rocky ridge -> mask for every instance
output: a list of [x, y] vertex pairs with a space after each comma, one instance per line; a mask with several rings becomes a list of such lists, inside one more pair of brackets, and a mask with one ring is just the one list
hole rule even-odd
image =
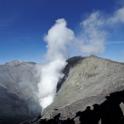
[[81, 110], [83, 111], [88, 105], [91, 106], [94, 104], [100, 104], [106, 100], [105, 97], [111, 93], [118, 91], [124, 90], [124, 63], [121, 63], [113, 61], [107, 59], [103, 59], [95, 56], [90, 56], [80, 59], [76, 64], [76, 65], [69, 69], [69, 71], [68, 75], [62, 85], [60, 89], [56, 95], [55, 99], [52, 105], [51, 105], [44, 111], [43, 118], [48, 118], [48, 119], [52, 118], [59, 113], [61, 113], [61, 117], [62, 119], [71, 118], [75, 116], [75, 113]]
[[[112, 93], [124, 91], [124, 63], [121, 63], [98, 57], [94, 56], [84, 57], [74, 57], [67, 60], [68, 63], [63, 71], [65, 75], [64, 78], [59, 81], [57, 87], [57, 93], [54, 101], [42, 114], [42, 119], [38, 119], [37, 117], [41, 110], [39, 106], [38, 100], [36, 96], [37, 92], [37, 84], [40, 78], [39, 75], [38, 68], [42, 68], [40, 64], [29, 62], [22, 62], [18, 61], [10, 62], [0, 66], [0, 93], [2, 94], [0, 97], [0, 123], [2, 122], [1, 118], [9, 121], [17, 117], [17, 123], [14, 119], [12, 124], [17, 124], [21, 121], [26, 120], [30, 120], [23, 123], [34, 124], [41, 124], [39, 120], [46, 119], [52, 119], [60, 113], [61, 115], [60, 120], [64, 120], [68, 118], [74, 118], [77, 112], [85, 110], [87, 106], [91, 106], [95, 104], [102, 105], [106, 100], [106, 96], [108, 96]], [[122, 109], [124, 113], [124, 107], [122, 104]], [[4, 124], [9, 124], [8, 122]], [[33, 120], [30, 118], [34, 118]], [[78, 122], [75, 123], [78, 124]]]

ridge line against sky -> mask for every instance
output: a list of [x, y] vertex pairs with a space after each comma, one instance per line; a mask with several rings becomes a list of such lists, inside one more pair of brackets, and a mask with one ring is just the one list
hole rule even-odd
[[[37, 1], [31, 0], [25, 0], [27, 1], [22, 0], [16, 1], [18, 0], [0, 0], [0, 63], [4, 63], [8, 61], [15, 60], [22, 60], [38, 62], [42, 62], [42, 59], [46, 51], [46, 44], [43, 40], [44, 35], [48, 33], [47, 32], [52, 25], [53, 25], [55, 20], [59, 18], [64, 18], [67, 20], [69, 28], [73, 29], [77, 34], [80, 31], [79, 26], [81, 21], [86, 19], [91, 13], [98, 11], [102, 13], [105, 17], [111, 16], [115, 10], [116, 10], [124, 6], [124, 0], [118, 0], [120, 1], [112, 0], [107, 0], [101, 1], [97, 0], [91, 1], [93, 0], [73, 0], [73, 2], [67, 2], [67, 0], [35, 0]], [[106, 43], [107, 47], [104, 53], [100, 54], [99, 55], [99, 56], [108, 58], [113, 59], [117, 61], [124, 61], [124, 26], [122, 23], [120, 26], [114, 26], [112, 33], [108, 34], [110, 35]], [[110, 30], [109, 28], [108, 31]]]

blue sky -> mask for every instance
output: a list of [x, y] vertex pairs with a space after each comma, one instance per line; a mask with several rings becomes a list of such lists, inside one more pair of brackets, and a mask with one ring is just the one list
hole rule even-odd
[[[116, 0], [0, 0], [0, 63], [2, 63], [13, 60], [18, 60], [31, 61], [38, 62], [42, 61], [43, 56], [46, 51], [45, 43], [43, 42], [43, 38], [45, 34], [46, 34], [48, 30], [53, 24], [56, 19], [60, 18], [64, 18], [67, 20], [68, 24], [69, 27], [74, 30], [77, 31], [79, 27], [79, 23], [88, 15], [93, 12], [98, 10], [104, 12], [102, 13], [111, 15], [112, 12], [118, 8], [123, 6], [124, 4], [123, 0], [118, 1]], [[124, 61], [124, 28], [123, 23], [121, 26], [113, 28], [113, 30], [110, 34], [109, 41], [108, 39], [106, 49], [105, 51], [101, 56], [105, 57], [119, 61]]]

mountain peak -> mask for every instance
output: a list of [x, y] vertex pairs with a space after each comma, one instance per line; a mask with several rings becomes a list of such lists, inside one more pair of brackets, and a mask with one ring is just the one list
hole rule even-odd
[[18, 60], [13, 60], [4, 64], [11, 65], [17, 65], [22, 63], [22, 61]]
[[[52, 115], [54, 116], [57, 112], [62, 114], [62, 118], [71, 117], [73, 116], [67, 114], [70, 113], [75, 113], [78, 111], [83, 110], [89, 105], [98, 104], [102, 103], [105, 99], [105, 95], [106, 96], [113, 92], [119, 91], [123, 89], [124, 89], [123, 83], [124, 81], [124, 64], [123, 64], [106, 59], [91, 55], [92, 56], [84, 57], [74, 57], [69, 59], [68, 63], [68, 67], [70, 67], [68, 73], [64, 73], [67, 74], [66, 77], [63, 82], [52, 105], [47, 108], [45, 114], [44, 113], [44, 118], [48, 118]], [[76, 63], [72, 65], [74, 66], [69, 66], [70, 62], [73, 63], [76, 59]], [[53, 110], [55, 109], [59, 109], [57, 111]]]

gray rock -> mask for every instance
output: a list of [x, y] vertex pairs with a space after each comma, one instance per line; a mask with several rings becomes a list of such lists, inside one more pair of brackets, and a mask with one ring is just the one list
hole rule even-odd
[[94, 104], [100, 104], [105, 101], [105, 96], [106, 96], [113, 92], [124, 90], [124, 63], [115, 62], [110, 60], [104, 59], [94, 56], [88, 56], [90, 57], [83, 58], [75, 65], [69, 69], [69, 73], [58, 92], [52, 105], [50, 105], [45, 111], [44, 109], [43, 118], [48, 118], [48, 119], [52, 118], [59, 113], [61, 113], [61, 119], [65, 119], [69, 117], [71, 118], [75, 116], [75, 113], [81, 110], [82, 112], [88, 105], [92, 106]]
[[4, 120], [8, 120], [10, 123], [10, 120], [13, 120], [13, 124], [14, 124], [14, 120], [18, 120], [16, 121], [19, 122], [26, 119], [32, 118], [40, 114], [41, 112], [41, 108], [38, 101], [37, 95], [38, 87], [37, 89], [37, 84], [40, 78], [39, 76], [40, 72], [38, 72], [38, 68], [42, 67], [41, 66], [41, 65], [30, 62], [23, 62], [17, 61], [13, 61], [2, 65], [0, 65], [0, 123], [4, 122]]
[[[124, 63], [115, 62], [110, 60], [105, 59], [94, 56], [90, 56], [88, 57], [74, 57], [68, 60], [68, 64], [63, 71], [65, 75], [63, 79], [58, 82], [57, 93], [54, 101], [43, 113], [43, 117], [48, 119], [52, 118], [59, 113], [61, 113], [61, 119], [72, 118], [75, 116], [76, 112], [85, 110], [86, 106], [91, 106], [94, 104], [101, 104], [106, 100], [104, 96], [108, 96], [111, 93], [124, 90]], [[0, 65], [0, 111], [3, 111], [0, 114], [0, 121], [3, 116], [7, 117], [11, 117], [11, 119], [17, 115], [23, 120], [29, 120], [32, 115], [37, 116], [41, 110], [38, 103], [37, 94], [37, 84], [40, 78], [38, 68], [41, 68], [41, 65], [33, 63], [29, 63], [17, 61], [13, 61], [4, 65]], [[28, 123], [35, 124], [40, 124], [36, 117], [34, 120], [27, 121]], [[124, 109], [123, 105], [120, 106]]]

